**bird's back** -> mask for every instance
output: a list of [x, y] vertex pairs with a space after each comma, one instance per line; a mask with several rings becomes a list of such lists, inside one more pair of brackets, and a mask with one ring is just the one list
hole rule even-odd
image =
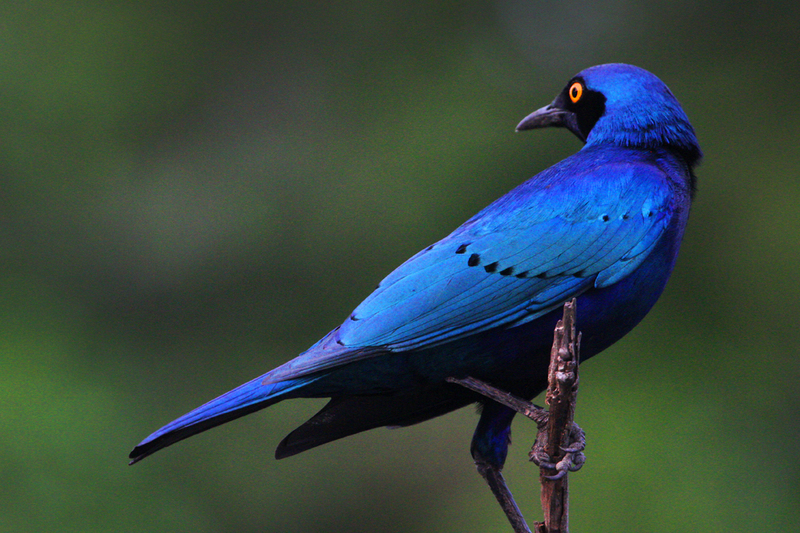
[[[269, 373], [269, 382], [291, 379], [390, 354], [427, 353], [449, 350], [449, 345], [468, 351], [476, 336], [489, 332], [492, 337], [545, 317], [568, 298], [594, 294], [617, 284], [641, 268], [649, 274], [645, 283], [638, 283], [635, 290], [616, 290], [614, 300], [638, 310], [634, 314], [643, 316], [641, 307], [649, 308], [660, 293], [672, 269], [690, 205], [689, 170], [671, 153], [620, 148], [583, 150], [524, 183], [488, 207], [440, 241], [418, 253], [386, 277], [369, 297], [340, 325], [307, 352]], [[581, 328], [591, 332], [594, 317], [581, 306]], [[630, 329], [616, 328], [603, 338], [621, 337]], [[453, 355], [452, 370], [465, 357]]]

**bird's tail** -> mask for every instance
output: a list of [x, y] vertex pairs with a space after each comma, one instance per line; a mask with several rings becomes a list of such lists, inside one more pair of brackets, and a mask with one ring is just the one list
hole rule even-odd
[[309, 376], [263, 385], [264, 380], [268, 378], [267, 374], [244, 384], [210, 401], [159, 429], [141, 442], [133, 449], [129, 456], [131, 465], [161, 449], [191, 436], [253, 412], [267, 407], [285, 398], [288, 393], [316, 380], [322, 376]]

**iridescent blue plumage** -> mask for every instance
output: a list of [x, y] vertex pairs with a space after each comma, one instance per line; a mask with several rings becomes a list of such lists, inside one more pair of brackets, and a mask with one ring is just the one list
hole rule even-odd
[[[341, 324], [300, 356], [174, 421], [140, 443], [130, 454], [133, 463], [178, 440], [285, 399], [299, 397], [331, 397], [329, 405], [282, 441], [275, 455], [281, 458], [342, 437], [379, 426], [402, 426], [417, 423], [484, 399], [444, 379], [472, 376], [529, 399], [544, 389], [553, 328], [565, 300], [578, 297], [578, 328], [583, 332], [582, 357], [587, 359], [617, 341], [640, 321], [659, 297], [673, 268], [687, 221], [695, 180], [692, 170], [702, 155], [690, 123], [669, 89], [651, 73], [629, 65], [615, 64], [592, 67], [576, 75], [552, 103], [525, 118], [517, 128], [521, 130], [551, 126], [566, 127], [587, 143], [579, 152], [530, 179], [481, 211], [445, 238], [410, 258], [382, 281], [376, 290]], [[499, 469], [505, 460], [513, 411], [493, 403], [486, 404], [472, 440], [473, 457]]]

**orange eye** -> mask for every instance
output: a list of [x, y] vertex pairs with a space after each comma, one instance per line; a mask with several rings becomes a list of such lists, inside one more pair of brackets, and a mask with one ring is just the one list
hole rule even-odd
[[579, 82], [574, 82], [570, 87], [568, 93], [570, 99], [573, 104], [575, 104], [581, 99], [583, 91], [583, 85]]

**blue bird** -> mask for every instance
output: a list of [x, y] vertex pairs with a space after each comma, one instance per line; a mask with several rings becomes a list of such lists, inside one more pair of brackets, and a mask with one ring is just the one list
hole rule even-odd
[[298, 357], [178, 418], [143, 440], [130, 454], [132, 464], [175, 442], [286, 399], [304, 397], [327, 397], [331, 400], [321, 411], [283, 439], [277, 447], [276, 458], [287, 457], [342, 437], [378, 427], [413, 425], [476, 402], [483, 405], [470, 450], [484, 477], [498, 475], [506, 459], [513, 411], [445, 379], [471, 376], [528, 400], [545, 389], [553, 330], [565, 301], [576, 297], [583, 360], [597, 354], [624, 336], [646, 315], [661, 294], [676, 261], [695, 189], [694, 169], [702, 156], [693, 128], [673, 93], [657, 77], [635, 65], [609, 64], [587, 68], [572, 78], [552, 103], [525, 117], [516, 130], [563, 126], [585, 143], [580, 151], [526, 181], [478, 213], [446, 237], [413, 256], [386, 277], [346, 320]]

